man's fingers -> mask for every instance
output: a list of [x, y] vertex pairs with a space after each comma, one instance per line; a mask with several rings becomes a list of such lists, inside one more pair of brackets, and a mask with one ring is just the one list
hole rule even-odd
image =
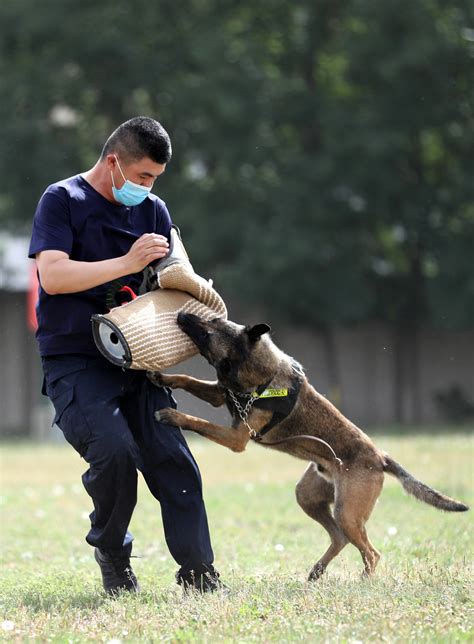
[[154, 249], [156, 250], [149, 251], [146, 253], [145, 258], [147, 263], [149, 263], [155, 261], [156, 259], [160, 259], [166, 256], [168, 252], [168, 249], [164, 248], [159, 249], [159, 248]]
[[166, 253], [170, 250], [169, 249], [168, 245], [158, 243], [155, 243], [144, 246], [144, 251], [147, 253], [153, 253], [157, 252], [162, 253]]
[[161, 235], [154, 233], [145, 233], [137, 240], [135, 242], [129, 252], [130, 261], [133, 261], [134, 265], [140, 267], [135, 270], [142, 270], [147, 265], [165, 257], [169, 251], [169, 244], [167, 238]]
[[145, 239], [143, 242], [143, 247], [147, 250], [153, 250], [157, 248], [164, 249], [168, 250], [169, 246], [168, 242], [166, 238], [157, 236], [152, 238]]
[[164, 243], [168, 245], [168, 240], [165, 236], [154, 233], [145, 233], [138, 239], [147, 242], [151, 242]]

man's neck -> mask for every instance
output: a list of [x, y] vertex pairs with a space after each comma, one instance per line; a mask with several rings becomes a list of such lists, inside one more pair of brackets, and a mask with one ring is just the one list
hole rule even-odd
[[117, 203], [113, 196], [110, 172], [107, 168], [106, 164], [99, 160], [91, 169], [81, 174], [82, 177], [98, 192], [109, 201], [113, 203]]

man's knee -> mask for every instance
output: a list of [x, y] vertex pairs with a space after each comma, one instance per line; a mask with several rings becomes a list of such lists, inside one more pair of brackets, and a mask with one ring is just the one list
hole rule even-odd
[[103, 469], [117, 469], [121, 471], [129, 469], [137, 469], [138, 450], [131, 437], [122, 436], [118, 436], [112, 433], [105, 433], [98, 437], [94, 437], [89, 446], [87, 457], [90, 464]]

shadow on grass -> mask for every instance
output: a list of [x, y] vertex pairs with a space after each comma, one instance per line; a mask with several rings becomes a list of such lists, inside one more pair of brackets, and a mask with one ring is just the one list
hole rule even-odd
[[136, 601], [137, 596], [126, 593], [121, 593], [116, 597], [111, 597], [104, 592], [94, 587], [75, 592], [67, 591], [63, 589], [62, 592], [53, 591], [50, 593], [42, 587], [41, 591], [27, 591], [22, 593], [21, 600], [22, 605], [26, 607], [31, 611], [36, 613], [60, 611], [71, 609], [86, 610], [84, 611], [95, 610], [104, 607], [115, 601], [124, 602]]

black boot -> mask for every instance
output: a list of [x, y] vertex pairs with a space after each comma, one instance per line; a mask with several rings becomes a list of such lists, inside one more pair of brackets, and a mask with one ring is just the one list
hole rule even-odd
[[101, 570], [104, 590], [109, 594], [113, 595], [123, 590], [130, 592], [138, 592], [140, 589], [137, 579], [130, 565], [131, 545], [117, 552], [100, 550], [99, 548], [95, 548], [94, 555], [96, 560], [99, 565]]
[[203, 571], [198, 573], [193, 570], [186, 572], [178, 571], [176, 575], [176, 580], [178, 584], [182, 586], [185, 591], [197, 591], [201, 593], [220, 591], [229, 592], [229, 588], [219, 579], [220, 575], [219, 574], [212, 565], [205, 565]]

